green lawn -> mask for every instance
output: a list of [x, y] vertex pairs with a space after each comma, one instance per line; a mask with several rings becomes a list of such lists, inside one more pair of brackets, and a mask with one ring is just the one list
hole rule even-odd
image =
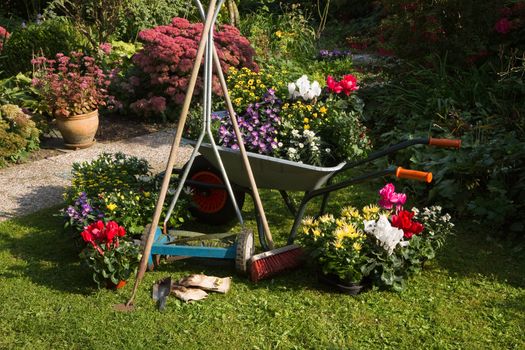
[[[0, 348], [60, 349], [145, 348], [203, 349], [328, 348], [368, 349], [373, 348], [460, 348], [469, 349], [486, 348], [525, 349], [525, 261], [523, 253], [509, 245], [486, 240], [487, 233], [464, 226], [446, 245], [437, 259], [419, 275], [410, 280], [407, 289], [401, 293], [370, 291], [355, 297], [332, 293], [322, 289], [311, 270], [302, 270], [254, 284], [235, 275], [232, 267], [188, 262], [165, 263], [155, 272], [147, 273], [136, 299], [136, 311], [122, 314], [111, 309], [114, 304], [126, 301], [130, 294], [132, 284], [119, 291], [97, 290], [92, 283], [90, 275], [79, 263], [77, 253], [62, 232], [60, 219], [52, 216], [55, 210], [46, 210], [36, 214], [0, 224]], [[183, 304], [174, 298], [168, 300], [167, 310], [159, 313], [150, 297], [152, 282], [168, 275], [178, 278], [195, 271], [220, 276], [234, 276], [232, 290], [226, 295], [212, 295], [206, 300], [193, 304]], [[273, 206], [268, 214], [275, 234], [282, 239], [290, 221], [279, 215], [284, 210], [282, 206]], [[278, 203], [271, 194], [265, 193], [264, 202]], [[351, 198], [362, 197], [357, 189], [353, 189]], [[339, 201], [347, 197], [349, 192], [338, 197]]]

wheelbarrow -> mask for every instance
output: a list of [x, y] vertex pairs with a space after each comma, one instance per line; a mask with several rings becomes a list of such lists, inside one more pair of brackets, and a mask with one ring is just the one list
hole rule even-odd
[[[409, 147], [417, 145], [426, 145], [441, 147], [460, 148], [461, 140], [429, 138], [419, 138], [403, 141], [379, 151], [373, 152], [365, 159], [354, 161], [346, 161], [332, 167], [320, 167], [249, 152], [248, 155], [258, 188], [278, 190], [287, 208], [295, 218], [288, 239], [288, 244], [292, 244], [308, 204], [314, 198], [323, 196], [318, 215], [322, 215], [326, 208], [330, 193], [367, 180], [392, 175], [401, 178], [432, 182], [432, 173], [405, 169], [398, 167], [391, 167], [348, 178], [334, 178], [338, 175]], [[193, 189], [191, 213], [200, 221], [212, 224], [224, 224], [236, 217], [232, 201], [225, 188], [211, 144], [202, 143], [198, 150], [200, 154], [195, 160], [189, 172], [188, 179], [185, 183]], [[245, 176], [240, 154], [237, 150], [220, 146], [216, 146], [229, 176], [236, 202], [240, 209], [244, 205], [245, 194], [251, 195], [250, 185]], [[256, 218], [259, 239], [264, 250], [269, 248], [256, 210]], [[294, 205], [288, 192], [303, 192], [303, 196], [298, 206]], [[183, 140], [189, 144], [196, 145], [192, 140]], [[174, 169], [174, 173], [181, 173], [182, 169]]]

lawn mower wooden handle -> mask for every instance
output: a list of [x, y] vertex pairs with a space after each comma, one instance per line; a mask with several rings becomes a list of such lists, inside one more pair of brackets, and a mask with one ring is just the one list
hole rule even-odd
[[449, 139], [433, 138], [429, 138], [429, 145], [439, 147], [444, 147], [444, 148], [448, 147], [455, 148], [459, 149], [461, 145], [461, 140], [459, 139]]
[[405, 169], [399, 166], [396, 170], [396, 177], [400, 178], [417, 180], [420, 181], [424, 181], [428, 183], [432, 182], [432, 173]]

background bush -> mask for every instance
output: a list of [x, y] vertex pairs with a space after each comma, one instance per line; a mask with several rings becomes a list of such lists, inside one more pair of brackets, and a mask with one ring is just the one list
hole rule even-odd
[[56, 18], [44, 21], [40, 24], [33, 23], [24, 28], [20, 28], [12, 33], [4, 48], [3, 53], [6, 57], [0, 61], [0, 71], [4, 71], [4, 74], [11, 75], [15, 75], [20, 72], [27, 72], [32, 70], [31, 60], [33, 56], [42, 54], [47, 57], [53, 57], [60, 52], [66, 54], [76, 50], [80, 50], [84, 47], [81, 35], [69, 21], [63, 18]]
[[[188, 20], [181, 18], [174, 18], [170, 25], [161, 26], [143, 31], [139, 34], [139, 39], [144, 45], [143, 49], [133, 56], [134, 69], [129, 72], [128, 79], [119, 84], [124, 93], [121, 98], [128, 101], [131, 110], [140, 116], [172, 118], [175, 109], [183, 102], [196, 55], [201, 32], [203, 27], [202, 23], [191, 24]], [[224, 74], [231, 67], [256, 69], [257, 66], [253, 60], [254, 52], [248, 40], [234, 27], [227, 25], [218, 27], [215, 36], [215, 42]], [[203, 87], [202, 75], [198, 78], [194, 94], [194, 99], [199, 97]], [[218, 79], [215, 75], [213, 81], [213, 92], [218, 95], [222, 94]]]
[[523, 236], [524, 220], [521, 214], [524, 208], [523, 196], [525, 192], [524, 180], [525, 140], [525, 85], [523, 81], [525, 67], [523, 58], [512, 56], [502, 60], [501, 65], [508, 67], [506, 71], [500, 72], [494, 65], [486, 64], [479, 68], [473, 67], [467, 70], [450, 67], [443, 62], [438, 70], [411, 65], [405, 72], [398, 67], [393, 80], [385, 85], [375, 85], [361, 91], [367, 101], [366, 118], [378, 144], [386, 145], [410, 136], [458, 137], [463, 141], [462, 150], [456, 151], [428, 148], [413, 148], [392, 157], [396, 164], [432, 170], [437, 176], [431, 191], [424, 185], [411, 185], [412, 191], [431, 201], [436, 201], [474, 219], [489, 228], [506, 236]]
[[39, 148], [39, 132], [34, 123], [18, 106], [7, 104], [0, 106], [0, 168], [5, 166], [9, 162], [15, 162], [24, 159], [30, 152]]

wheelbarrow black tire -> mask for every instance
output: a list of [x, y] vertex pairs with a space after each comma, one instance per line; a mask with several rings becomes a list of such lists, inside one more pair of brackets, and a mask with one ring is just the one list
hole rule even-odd
[[[226, 224], [236, 217], [236, 213], [230, 197], [226, 189], [203, 189], [196, 186], [192, 186], [192, 204], [190, 207], [190, 212], [198, 221], [210, 224], [219, 225]], [[224, 181], [221, 172], [217, 169], [203, 156], [199, 155], [195, 159], [188, 174], [188, 179], [191, 180], [206, 183], [219, 184], [223, 185]], [[240, 211], [243, 206], [246, 194], [242, 191], [233, 191]]]

